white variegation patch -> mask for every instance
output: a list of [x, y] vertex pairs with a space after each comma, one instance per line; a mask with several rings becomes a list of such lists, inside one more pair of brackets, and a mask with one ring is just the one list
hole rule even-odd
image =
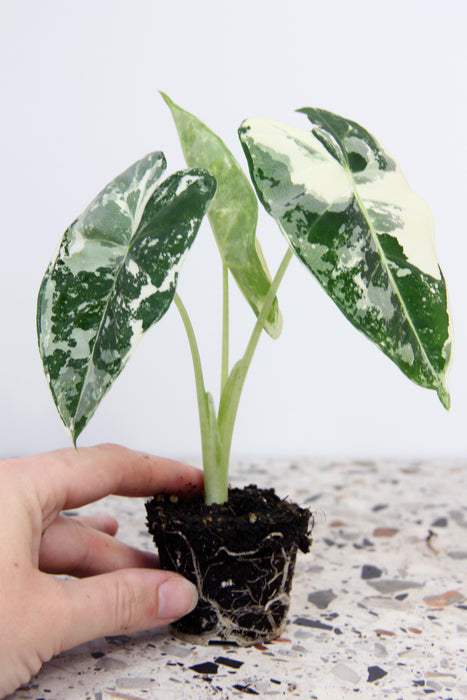
[[[434, 222], [430, 208], [424, 200], [411, 190], [401, 170], [398, 168], [394, 171], [379, 171], [380, 177], [356, 186], [358, 194], [366, 210], [371, 212], [374, 207], [379, 207], [389, 215], [394, 214], [394, 218], [399, 224], [391, 233], [402, 247], [408, 263], [416, 267], [422, 272], [437, 279], [441, 278], [435, 242]], [[381, 232], [375, 227], [376, 236]], [[369, 219], [373, 220], [370, 212]]]
[[80, 253], [84, 250], [85, 245], [86, 241], [81, 231], [77, 230], [72, 241], [70, 243], [68, 250], [68, 256], [71, 257]]
[[144, 300], [147, 299], [159, 291], [158, 287], [149, 282], [149, 283], [145, 284], [141, 287], [139, 296], [135, 299], [130, 302], [129, 307], [132, 311], [136, 311]]
[[132, 318], [130, 322], [130, 326], [132, 334], [129, 348], [125, 359], [131, 354], [138, 344], [143, 336], [144, 332], [143, 325], [143, 321], [139, 319]]
[[355, 269], [360, 262], [364, 260], [365, 250], [365, 240], [362, 236], [362, 228], [358, 225], [354, 227], [351, 237], [348, 240], [348, 244], [337, 249], [338, 265], [338, 270], [348, 269], [349, 270]]
[[73, 357], [76, 359], [88, 358], [91, 352], [92, 344], [95, 338], [95, 328], [85, 329], [75, 327], [70, 335], [70, 338], [73, 344]]
[[353, 175], [335, 159], [312, 133], [272, 120], [258, 118], [243, 121], [242, 128], [252, 141], [270, 153], [276, 163], [283, 163], [287, 168], [290, 181], [312, 197], [316, 204], [309, 209], [320, 215], [325, 211], [337, 212], [345, 210], [355, 195], [363, 204], [376, 237], [381, 233], [371, 211], [399, 220], [399, 226], [391, 231], [403, 249], [408, 262], [430, 276], [441, 279], [435, 244], [434, 225], [431, 211], [425, 201], [411, 190], [404, 175], [398, 167], [394, 170], [379, 170], [371, 155], [371, 148], [361, 139], [352, 136], [346, 140], [346, 145], [369, 161], [370, 165], [364, 172]]
[[178, 184], [176, 189], [175, 196], [179, 196], [185, 192], [196, 179], [193, 175], [186, 174], [183, 178], [181, 178]]
[[402, 361], [410, 365], [412, 365], [414, 361], [414, 354], [413, 349], [410, 343], [406, 343], [398, 348], [398, 352]]
[[324, 259], [324, 257], [329, 250], [328, 246], [315, 243], [310, 243], [306, 241], [301, 241], [300, 246], [300, 252], [302, 256], [311, 260], [314, 268], [318, 274], [331, 273], [333, 272], [333, 265]]
[[345, 172], [339, 163], [330, 157], [329, 153], [319, 141], [309, 132], [289, 126], [280, 122], [272, 120], [258, 118], [246, 120], [242, 123], [242, 127], [253, 141], [260, 144], [271, 153], [276, 162], [283, 163], [287, 168], [291, 182], [309, 195], [315, 203], [312, 209], [315, 213], [320, 214], [329, 209], [333, 211], [344, 211], [353, 197], [352, 188]]
[[[76, 224], [76, 233], [73, 231], [70, 244], [68, 250], [62, 249], [60, 256], [60, 260], [64, 262], [73, 275], [83, 272], [89, 272], [93, 273], [102, 268], [118, 266], [125, 259], [126, 251], [126, 247], [122, 245], [112, 244], [113, 245], [104, 244], [99, 240], [86, 238], [84, 234], [78, 228], [78, 224]], [[79, 245], [74, 245], [77, 240]]]
[[126, 268], [129, 273], [134, 277], [138, 277], [137, 276], [139, 272], [139, 267], [137, 263], [132, 259], [131, 258], [127, 258], [126, 263]]
[[395, 311], [395, 307], [391, 289], [386, 287], [377, 286], [371, 283], [367, 286], [367, 296], [370, 307], [379, 309], [381, 317], [388, 321], [393, 318]]

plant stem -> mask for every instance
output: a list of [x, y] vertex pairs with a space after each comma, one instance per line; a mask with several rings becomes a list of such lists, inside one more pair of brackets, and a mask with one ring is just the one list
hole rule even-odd
[[222, 468], [227, 479], [233, 431], [239, 403], [245, 380], [265, 322], [268, 316], [281, 281], [293, 256], [292, 250], [288, 247], [269, 289], [242, 359], [234, 366], [221, 398], [219, 410], [219, 430], [222, 448]]
[[187, 311], [180, 298], [176, 292], [174, 300], [184, 325], [188, 338], [194, 369], [200, 426], [202, 451], [203, 467], [205, 478], [205, 503], [224, 502], [227, 498], [227, 486], [222, 476], [222, 471], [220, 467], [220, 460], [221, 452], [216, 413], [211, 395], [206, 393], [200, 356], [195, 334]]
[[287, 249], [269, 289], [243, 356], [227, 377], [228, 369], [228, 298], [227, 269], [224, 265], [223, 278], [223, 323], [222, 346], [222, 388], [218, 419], [217, 417], [212, 396], [206, 392], [198, 346], [193, 328], [186, 309], [179, 296], [175, 294], [174, 300], [183, 322], [188, 337], [194, 368], [200, 425], [204, 475], [205, 473], [205, 500], [206, 504], [221, 503], [227, 501], [228, 483], [228, 471], [233, 431], [241, 394], [252, 359], [278, 289], [293, 255], [292, 249]]
[[227, 266], [224, 262], [222, 265], [223, 277], [223, 298], [222, 321], [222, 353], [221, 376], [221, 394], [228, 379], [229, 371], [229, 280], [228, 275], [229, 271]]
[[174, 300], [184, 325], [188, 337], [194, 368], [197, 393], [198, 399], [205, 394], [205, 388], [201, 362], [199, 351], [195, 334], [187, 311], [178, 293], [175, 293]]

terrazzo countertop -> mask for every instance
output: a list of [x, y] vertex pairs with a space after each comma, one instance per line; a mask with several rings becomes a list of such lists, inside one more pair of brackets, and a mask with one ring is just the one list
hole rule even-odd
[[[174, 640], [167, 628], [135, 635], [98, 639], [54, 658], [25, 686], [9, 697], [19, 700], [146, 700], [226, 699], [245, 696], [333, 699], [356, 697], [369, 698], [467, 698], [467, 461], [321, 461], [304, 459], [291, 462], [271, 460], [237, 463], [232, 470], [232, 485], [255, 483], [263, 487], [273, 486], [279, 494], [311, 507], [315, 517], [314, 542], [310, 554], [298, 556], [288, 626], [282, 639], [247, 649], [222, 645], [194, 646]], [[144, 503], [139, 499], [105, 498], [104, 508], [120, 519], [120, 538], [142, 548], [153, 548], [144, 524]], [[103, 511], [103, 502], [82, 510]]]

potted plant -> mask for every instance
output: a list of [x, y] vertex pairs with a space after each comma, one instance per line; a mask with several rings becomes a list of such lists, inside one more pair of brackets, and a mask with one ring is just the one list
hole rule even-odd
[[[205, 483], [204, 500], [183, 502], [162, 493], [147, 504], [148, 525], [158, 547], [162, 566], [177, 570], [199, 586], [199, 606], [174, 626], [179, 636], [202, 643], [214, 639], [246, 644], [277, 638], [285, 622], [297, 548], [307, 551], [310, 543], [311, 512], [254, 486], [228, 490], [228, 472], [234, 424], [244, 382], [263, 329], [275, 339], [282, 330], [276, 292], [294, 253], [311, 272], [353, 325], [379, 346], [413, 382], [436, 391], [444, 407], [450, 407], [446, 378], [451, 352], [449, 315], [445, 282], [435, 253], [432, 216], [426, 203], [412, 192], [398, 166], [373, 136], [357, 123], [320, 109], [301, 109], [312, 126], [304, 130], [266, 119], [245, 120], [238, 130], [254, 188], [226, 145], [207, 126], [163, 95], [173, 115], [188, 167], [164, 179], [165, 159], [162, 153], [150, 153], [113, 180], [68, 228], [42, 282], [38, 298], [37, 326], [40, 354], [56, 406], [74, 444], [144, 333], [163, 316], [174, 301], [186, 330], [195, 372]], [[195, 332], [176, 288], [181, 266], [206, 212], [219, 249], [223, 272], [222, 373], [219, 406], [205, 387]], [[229, 357], [229, 280], [232, 275], [257, 318], [243, 356], [231, 367]], [[259, 201], [277, 222], [289, 245], [275, 275], [271, 278], [255, 234]]]

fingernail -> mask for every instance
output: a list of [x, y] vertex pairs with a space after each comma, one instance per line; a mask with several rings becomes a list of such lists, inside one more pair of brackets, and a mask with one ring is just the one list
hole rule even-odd
[[158, 617], [162, 619], [177, 619], [192, 611], [196, 605], [198, 600], [198, 595], [196, 587], [190, 582], [180, 577], [173, 577], [161, 584], [159, 590]]

